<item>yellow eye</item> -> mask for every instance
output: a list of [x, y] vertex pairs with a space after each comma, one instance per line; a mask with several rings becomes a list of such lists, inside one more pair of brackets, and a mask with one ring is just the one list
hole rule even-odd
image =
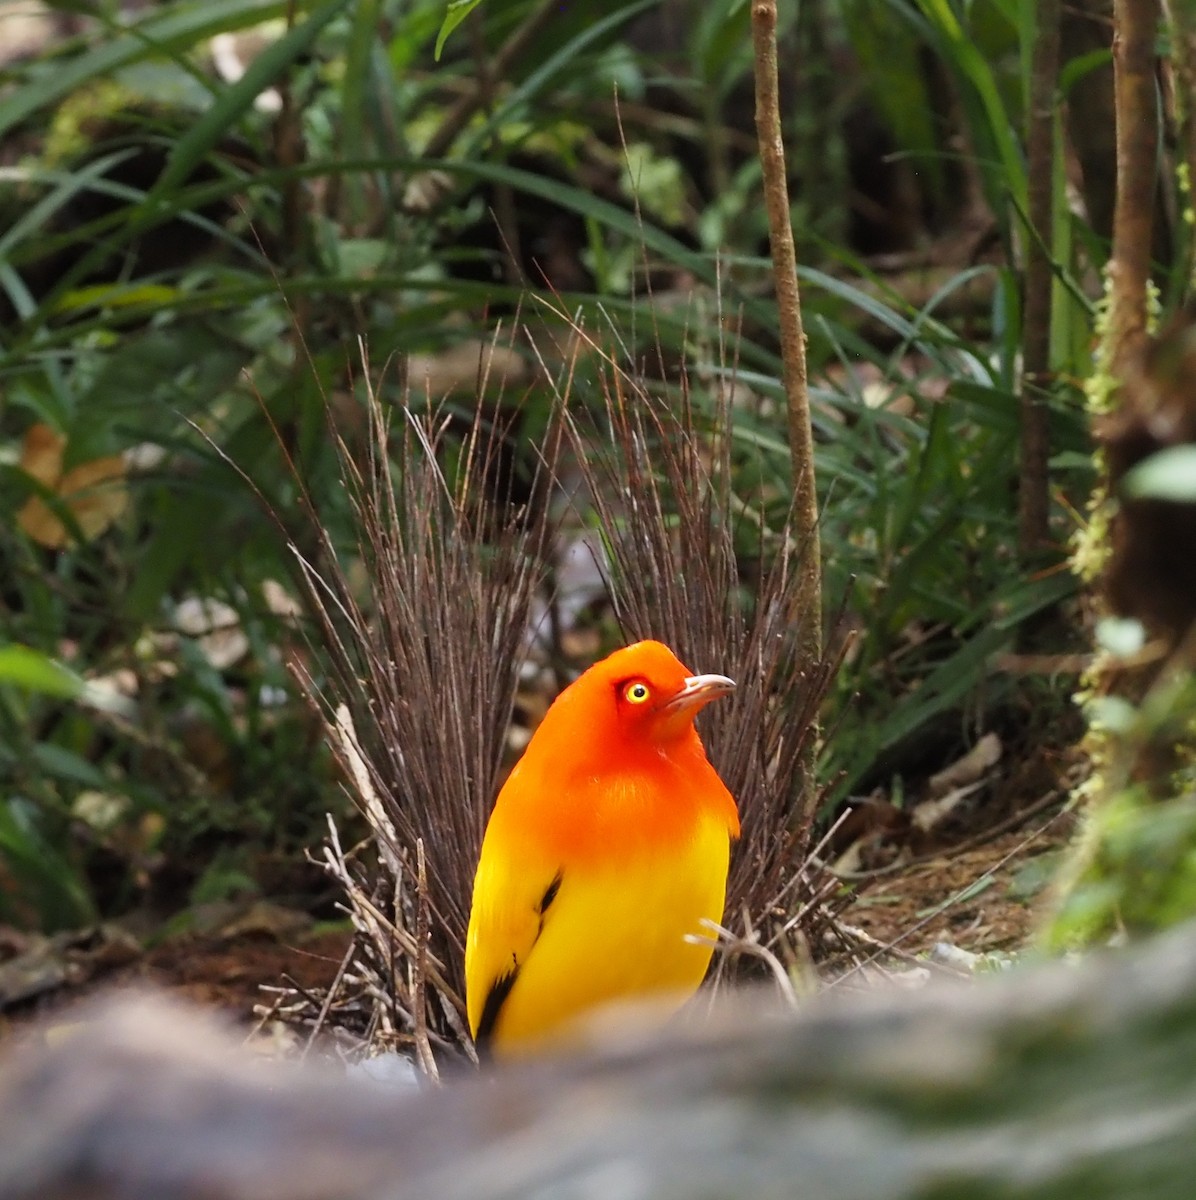
[[627, 685], [624, 690], [624, 697], [627, 702], [638, 705], [646, 702], [651, 697], [651, 690], [646, 683], [638, 680]]

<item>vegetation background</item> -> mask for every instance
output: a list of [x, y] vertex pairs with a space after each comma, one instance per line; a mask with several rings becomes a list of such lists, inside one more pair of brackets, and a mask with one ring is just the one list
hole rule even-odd
[[[323, 837], [325, 811], [355, 827], [324, 732], [287, 665], [297, 650], [316, 687], [334, 672], [302, 600], [294, 548], [314, 555], [326, 535], [349, 584], [368, 597], [357, 510], [336, 440], [365, 444], [367, 392], [387, 411], [431, 412], [446, 423], [447, 475], [476, 425], [501, 430], [501, 453], [481, 482], [500, 504], [536, 502], [535, 471], [565, 370], [575, 406], [601, 408], [601, 372], [576, 350], [580, 328], [653, 396], [691, 405], [701, 431], [727, 410], [740, 587], [749, 596], [786, 521], [793, 489], [753, 110], [752, 48], [745, 0], [504, 0], [480, 5], [433, 58], [444, 0], [366, 0], [36, 4], [0, 4], [0, 504], [0, 904], [0, 922], [55, 931], [131, 913], [178, 924], [209, 901], [263, 894], [331, 914], [329, 885], [303, 854]], [[1111, 4], [1010, 0], [826, 0], [782, 8], [782, 97], [808, 350], [828, 630], [852, 645], [822, 709], [824, 817], [864, 794], [898, 824], [931, 775], [995, 732], [1006, 762], [965, 818], [968, 836], [1007, 819], [1047, 785], [1066, 791], [1064, 759], [1082, 729], [1071, 702], [1092, 632], [1069, 560], [1097, 480], [1086, 395], [1114, 221], [1116, 172]], [[1155, 312], [1177, 311], [1191, 286], [1192, 238], [1184, 169], [1188, 113], [1178, 24], [1156, 60], [1169, 139], [1153, 167]], [[519, 708], [525, 725], [561, 679], [619, 635], [600, 598], [562, 583]], [[563, 518], [549, 558], [561, 580], [594, 516], [581, 504]]]

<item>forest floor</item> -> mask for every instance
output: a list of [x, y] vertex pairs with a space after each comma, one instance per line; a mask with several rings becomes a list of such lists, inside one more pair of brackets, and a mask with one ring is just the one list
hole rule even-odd
[[917, 956], [945, 942], [974, 954], [1014, 953], [1025, 945], [1033, 934], [1044, 909], [1044, 889], [1069, 839], [1074, 819], [1062, 812], [1062, 804], [1031, 818], [1024, 827], [1009, 832], [970, 838], [966, 844], [905, 862], [860, 882], [860, 889], [841, 917], [878, 941]]
[[[980, 746], [927, 781], [932, 796], [903, 813], [880, 799], [866, 800], [858, 812], [877, 811], [858, 828], [849, 863], [841, 854], [835, 868], [855, 889], [840, 918], [905, 955], [925, 954], [944, 942], [973, 954], [1012, 954], [1026, 946], [1045, 917], [1050, 898], [1049, 886], [1076, 831], [1076, 815], [1066, 801], [1083, 775], [1083, 756], [1074, 743], [1080, 728], [1065, 718], [1056, 728], [1026, 733], [1016, 742], [976, 761]], [[933, 795], [936, 779], [945, 781], [937, 797]]]
[[[303, 991], [321, 992], [333, 983], [350, 942], [349, 929], [314, 924], [305, 913], [259, 901], [206, 914], [201, 928], [158, 938], [144, 948], [134, 939], [93, 932], [48, 940], [13, 934], [0, 939], [0, 998], [27, 985], [31, 995], [0, 1011], [0, 1038], [38, 1018], [51, 1018], [82, 996], [116, 986], [154, 986], [224, 1012], [246, 1028], [256, 1023], [273, 998], [268, 989], [284, 983]], [[921, 956], [945, 942], [974, 955], [1014, 954], [1030, 940], [1041, 915], [1046, 887], [1074, 830], [1074, 816], [1065, 809], [1063, 788], [1011, 810], [994, 825], [991, 813], [1004, 806], [997, 791], [988, 797], [991, 802], [961, 815], [931, 849], [911, 854], [907, 838], [870, 837], [869, 858], [889, 858], [885, 864], [851, 873], [854, 893], [839, 918], [905, 956]]]

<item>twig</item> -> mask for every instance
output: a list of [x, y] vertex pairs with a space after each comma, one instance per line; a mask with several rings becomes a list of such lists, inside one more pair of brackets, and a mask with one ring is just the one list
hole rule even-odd
[[402, 870], [396, 851], [399, 842], [393, 825], [380, 801], [371, 781], [369, 771], [361, 752], [351, 713], [347, 705], [342, 703], [336, 706], [333, 723], [329, 726], [329, 733], [336, 739], [356, 789], [360, 806], [375, 834], [375, 841], [379, 852], [395, 879], [401, 878]]
[[434, 1082], [439, 1082], [439, 1074], [429, 1041], [425, 996], [425, 987], [427, 968], [427, 951], [429, 932], [429, 908], [425, 857], [422, 839], [416, 841], [417, 868], [416, 875], [416, 953], [410, 960], [412, 1002], [414, 1021], [414, 1042], [418, 1061], [425, 1076]]
[[691, 944], [709, 946], [724, 955], [754, 957], [765, 963], [773, 976], [786, 1003], [795, 1010], [798, 1006], [798, 997], [786, 970], [775, 954], [760, 942], [758, 933], [749, 924], [744, 935], [737, 935], [717, 922], [703, 918], [699, 924], [713, 932], [714, 938], [695, 934], [685, 934], [685, 940]]
[[327, 990], [314, 1022], [306, 1043], [300, 1056], [301, 1060], [306, 1059], [326, 1021], [346, 973], [354, 958], [355, 948], [351, 942], [347, 948], [333, 980]]
[[[764, 197], [768, 218], [790, 444], [793, 464], [796, 532], [804, 550], [797, 567], [801, 577], [792, 617], [798, 624], [798, 673], [813, 677], [822, 658], [821, 553], [805, 348], [780, 113], [777, 43], [777, 0], [752, 0], [751, 17], [753, 37], [757, 132], [762, 169]], [[791, 827], [803, 838], [808, 836], [816, 805], [815, 767], [817, 728], [802, 749], [800, 777]]]
[[893, 943], [886, 943], [857, 926], [838, 919], [836, 928], [840, 933], [854, 940], [868, 949], [876, 952], [878, 957], [893, 957], [909, 965], [934, 971], [953, 977], [958, 977], [961, 972], [944, 964], [925, 959], [901, 949]]
[[[1018, 810], [984, 831], [953, 846], [952, 853], [957, 854], [980, 846], [1005, 833], [1017, 828], [1040, 812], [1065, 799], [1065, 793], [1058, 788], [1053, 788], [1036, 800]], [[913, 865], [926, 859], [915, 859]], [[1042, 830], [1036, 830], [1034, 836], [1038, 835]]]
[[[356, 889], [353, 899], [361, 908], [362, 913], [381, 930], [386, 932], [406, 957], [417, 953], [417, 947], [410, 933], [386, 917], [368, 897]], [[443, 972], [443, 966], [434, 955], [428, 953], [425, 958], [425, 977], [463, 1012], [464, 1006], [457, 993], [448, 983]]]

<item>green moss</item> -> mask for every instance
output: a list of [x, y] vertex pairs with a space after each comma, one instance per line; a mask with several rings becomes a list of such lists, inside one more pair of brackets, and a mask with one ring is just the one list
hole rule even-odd
[[136, 95], [123, 84], [113, 79], [98, 79], [89, 86], [72, 95], [59, 106], [46, 137], [42, 159], [49, 166], [63, 165], [91, 148], [92, 138], [89, 132], [99, 122], [125, 115], [136, 100]]
[[1190, 791], [1160, 802], [1146, 786], [1129, 787], [1092, 808], [1075, 861], [1082, 867], [1069, 887], [1048, 933], [1048, 943], [1055, 949], [1105, 940], [1118, 933], [1140, 934], [1172, 926], [1196, 914], [1196, 794]]
[[[1044, 932], [1044, 941], [1053, 950], [1093, 944], [1119, 935], [1161, 929], [1196, 913], [1196, 777], [1191, 768], [1196, 727], [1196, 690], [1189, 675], [1157, 680], [1138, 707], [1110, 693], [1110, 682], [1120, 665], [1118, 655], [1100, 648], [1081, 680], [1075, 701], [1085, 712], [1089, 727], [1082, 745], [1090, 765], [1090, 776], [1072, 792], [1071, 804], [1084, 810], [1084, 825], [1055, 883], [1055, 911]], [[1076, 576], [1092, 587], [1105, 573], [1111, 552], [1111, 520], [1117, 508], [1101, 449], [1094, 452], [1099, 481], [1089, 499], [1087, 524], [1073, 538], [1071, 566]], [[1112, 412], [1120, 385], [1112, 369], [1109, 280], [1106, 272], [1105, 293], [1097, 309], [1094, 369], [1084, 388], [1089, 412], [1096, 418]], [[1152, 288], [1148, 298], [1148, 325], [1153, 332], [1161, 310], [1158, 292]], [[1155, 764], [1158, 778], [1144, 778], [1145, 764]]]
[[[1124, 718], [1105, 725], [1101, 720], [1108, 707], [1089, 701], [1090, 727], [1085, 745], [1091, 755], [1092, 773], [1073, 799], [1086, 805], [1085, 823], [1057, 881], [1055, 913], [1044, 934], [1048, 947], [1055, 950], [1100, 942], [1122, 932], [1132, 935], [1163, 929], [1196, 915], [1196, 675], [1188, 671], [1160, 676], [1139, 706], [1120, 705]], [[1143, 774], [1152, 765], [1155, 778]]]

